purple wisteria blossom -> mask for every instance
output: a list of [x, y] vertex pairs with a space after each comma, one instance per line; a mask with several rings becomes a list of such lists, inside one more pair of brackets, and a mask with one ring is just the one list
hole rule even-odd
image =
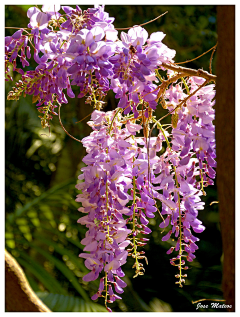
[[[199, 240], [193, 233], [201, 233], [205, 228], [200, 220], [197, 219], [198, 211], [204, 209], [204, 204], [201, 200], [201, 196], [206, 195], [204, 188], [212, 184], [215, 174], [216, 160], [215, 148], [214, 127], [212, 123], [214, 118], [213, 99], [215, 95], [214, 85], [209, 85], [197, 91], [197, 93], [187, 100], [186, 105], [177, 109], [178, 115], [177, 127], [172, 129], [171, 148], [168, 147], [166, 152], [160, 158], [155, 173], [160, 174], [152, 182], [160, 184], [154, 188], [161, 191], [167, 201], [173, 202], [177, 205], [177, 209], [171, 210], [168, 205], [162, 204], [161, 214], [167, 216], [164, 221], [160, 225], [161, 228], [167, 228], [171, 223], [171, 229], [161, 240], [166, 241], [173, 237], [177, 238], [177, 242], [175, 247], [171, 247], [167, 253], [172, 253], [174, 249], [180, 254], [171, 260], [171, 264], [180, 267], [180, 262], [184, 265], [185, 261], [181, 259], [184, 255], [183, 250], [187, 253], [186, 258], [190, 263], [195, 257], [194, 253], [198, 248], [195, 242]], [[179, 101], [187, 97], [180, 85], [178, 84], [169, 88], [166, 92], [166, 97], [170, 100], [166, 103], [170, 111], [178, 105]], [[196, 77], [192, 77], [188, 83], [191, 86], [190, 93], [196, 90], [204, 81]], [[179, 264], [175, 263], [179, 259]], [[170, 168], [173, 165], [175, 169]]]
[[[121, 266], [125, 264], [128, 254], [135, 256], [139, 259], [146, 259], [143, 251], [137, 252], [137, 246], [144, 246], [147, 238], [138, 238], [138, 234], [148, 234], [152, 232], [148, 227], [148, 218], [153, 218], [157, 209], [154, 197], [159, 194], [153, 189], [148, 177], [148, 157], [146, 147], [140, 149], [139, 145], [145, 145], [144, 137], [133, 138], [142, 127], [129, 121], [124, 128], [121, 122], [121, 113], [94, 111], [89, 124], [94, 130], [90, 135], [81, 141], [86, 148], [87, 154], [82, 161], [88, 166], [81, 168], [82, 173], [79, 177], [80, 183], [75, 186], [81, 191], [76, 200], [82, 204], [78, 211], [88, 214], [77, 221], [89, 229], [81, 243], [86, 246], [83, 250], [91, 253], [81, 253], [80, 256], [86, 259], [85, 264], [91, 272], [82, 278], [86, 281], [96, 280], [101, 272], [105, 272], [104, 283], [108, 285], [108, 293], [105, 292], [106, 288], [102, 288], [102, 278], [97, 294], [93, 295], [95, 299], [100, 296], [106, 297], [110, 294], [110, 302], [117, 298], [110, 286], [114, 284], [116, 293], [121, 293], [124, 282], [119, 287], [118, 279], [124, 276]], [[158, 138], [150, 138], [151, 166], [155, 165], [159, 161], [155, 153], [161, 150], [162, 139]], [[136, 268], [136, 274], [143, 274], [143, 267], [137, 261]], [[133, 249], [125, 249], [130, 245]], [[131, 221], [134, 225], [129, 228]], [[150, 176], [154, 177], [153, 171]]]
[[[143, 28], [139, 26], [131, 28], [127, 33], [121, 32], [121, 42], [117, 42], [117, 51], [120, 53], [109, 59], [114, 65], [114, 75], [111, 81], [111, 87], [116, 94], [115, 98], [120, 98], [118, 105], [118, 107], [125, 109], [123, 113], [127, 114], [132, 111], [136, 119], [139, 114], [138, 107], [143, 102], [152, 109], [155, 110], [157, 105], [156, 99], [157, 97], [157, 85], [152, 83], [157, 80], [155, 73], [155, 69], [164, 62], [171, 62], [175, 54], [175, 52], [167, 48], [161, 41], [164, 33], [160, 32], [153, 33], [148, 41], [148, 32]], [[148, 110], [145, 111], [145, 116], [148, 116]]]
[[[50, 5], [28, 8], [27, 15], [29, 20], [28, 28], [21, 28], [5, 39], [5, 58], [6, 80], [13, 80], [9, 72], [16, 71], [21, 75], [21, 79], [8, 95], [8, 100], [18, 100], [21, 95], [32, 95], [32, 99], [40, 113], [42, 128], [49, 127], [49, 122], [57, 112], [56, 108], [68, 103], [71, 98], [84, 98], [86, 104], [94, 107], [88, 125], [94, 130], [81, 141], [86, 151], [81, 170], [76, 187], [79, 191], [76, 200], [80, 205], [79, 210], [82, 214], [77, 223], [87, 228], [86, 236], [80, 241], [84, 247], [80, 255], [89, 271], [82, 279], [85, 283], [99, 279], [99, 286], [92, 299], [104, 298], [107, 310], [112, 311], [107, 305], [119, 299], [127, 285], [124, 279], [123, 267], [129, 256], [134, 259], [135, 277], [144, 274], [143, 262], [148, 263], [145, 253], [141, 248], [150, 240], [145, 236], [151, 233], [151, 219], [160, 216], [162, 220], [159, 226], [165, 232], [161, 240], [167, 243], [171, 239], [171, 246], [166, 254], [177, 253], [170, 260], [171, 264], [178, 267], [177, 282], [181, 287], [186, 276], [182, 271], [188, 268], [185, 264], [194, 260], [199, 238], [195, 236], [204, 231], [205, 227], [198, 218], [198, 212], [205, 207], [201, 199], [206, 194], [205, 188], [214, 183], [216, 163], [214, 111], [215, 84], [207, 84], [204, 78], [182, 74], [168, 70], [164, 79], [158, 74], [158, 69], [167, 70], [166, 66], [173, 68], [176, 51], [169, 49], [162, 41], [166, 35], [161, 31], [150, 34], [139, 25], [119, 34], [113, 25], [114, 19], [105, 11], [105, 7], [97, 5], [84, 11], [77, 4], [75, 8], [69, 6]], [[103, 112], [106, 94], [112, 90], [117, 100], [117, 108], [112, 111]], [[158, 121], [155, 111], [159, 105], [159, 100], [167, 114]], [[172, 115], [172, 123], [161, 124], [161, 119]], [[32, 56], [37, 65], [34, 69], [30, 68], [29, 61]], [[20, 61], [22, 68], [18, 67]]]
[[[115, 54], [116, 46], [117, 33], [112, 23], [114, 19], [109, 17], [108, 13], [104, 12], [104, 6], [95, 7], [83, 12], [77, 5], [75, 9], [65, 6], [61, 7], [66, 14], [62, 15], [59, 11], [61, 9], [59, 5], [45, 5], [40, 9], [33, 7], [28, 10], [27, 15], [30, 20], [28, 26], [31, 30], [31, 33], [22, 29], [15, 32], [12, 37], [5, 38], [6, 46], [6, 70], [7, 78], [12, 79], [9, 74], [10, 66], [13, 65], [13, 70], [19, 72], [23, 76], [21, 80], [20, 88], [9, 97], [13, 99], [18, 99], [21, 94], [28, 94], [33, 96], [39, 111], [43, 114], [42, 121], [42, 125], [45, 126], [45, 121], [49, 121], [57, 113], [53, 110], [60, 105], [68, 102], [67, 95], [70, 99], [76, 97], [72, 86], [79, 86], [79, 92], [76, 96], [80, 98], [86, 95], [88, 96], [86, 103], [90, 104], [99, 110], [104, 103], [102, 100], [110, 88], [109, 81], [113, 73], [113, 65], [108, 59]], [[21, 51], [20, 61], [23, 67], [29, 66], [27, 59], [31, 58], [31, 49], [29, 42], [34, 49], [33, 55], [35, 62], [39, 65], [33, 70], [28, 70], [24, 73], [22, 69], [16, 67], [16, 61]], [[54, 31], [53, 26], [58, 26], [59, 30]]]

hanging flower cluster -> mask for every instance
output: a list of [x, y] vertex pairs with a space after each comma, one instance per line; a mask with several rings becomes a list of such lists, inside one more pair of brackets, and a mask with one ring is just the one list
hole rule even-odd
[[[175, 244], [166, 253], [177, 252], [169, 262], [178, 268], [177, 283], [182, 287], [186, 275], [182, 272], [188, 268], [184, 263], [194, 261], [198, 238], [193, 233], [201, 233], [205, 228], [197, 218], [199, 210], [205, 208], [200, 196], [206, 195], [204, 188], [214, 183], [216, 162], [214, 124], [214, 84], [208, 84], [216, 77], [203, 71], [196, 71], [195, 76], [191, 76], [183, 69], [174, 67], [175, 52], [162, 43], [165, 34], [158, 32], [149, 35], [141, 26], [131, 27], [127, 33], [122, 32], [118, 39], [118, 32], [113, 25], [114, 18], [110, 18], [102, 5], [82, 11], [77, 5], [75, 9], [68, 6], [44, 6], [40, 9], [33, 7], [29, 9], [27, 15], [30, 20], [27, 29], [20, 29], [10, 37], [5, 37], [5, 48], [6, 80], [12, 80], [9, 72], [11, 68], [21, 74], [22, 78], [8, 95], [8, 99], [18, 100], [21, 95], [32, 95], [38, 109], [42, 113], [41, 122], [43, 127], [47, 127], [57, 107], [68, 102], [65, 93], [71, 98], [75, 97], [71, 86], [79, 86], [78, 98], [85, 97], [86, 104], [92, 105], [95, 109], [88, 124], [92, 127], [93, 132], [81, 141], [87, 153], [83, 160], [86, 166], [82, 168], [76, 188], [80, 191], [76, 201], [81, 203], [80, 211], [86, 214], [77, 221], [88, 228], [85, 238], [81, 242], [85, 247], [80, 256], [85, 259], [85, 264], [90, 272], [82, 278], [86, 282], [95, 280], [100, 277], [99, 289], [92, 299], [104, 296], [106, 308], [111, 311], [107, 304], [121, 298], [126, 283], [121, 279], [124, 275], [122, 268], [129, 256], [134, 258], [135, 277], [144, 274], [144, 263], [147, 259], [142, 248], [149, 240], [145, 237], [152, 232], [148, 226], [149, 218], [161, 217], [160, 227], [169, 231], [161, 240], [175, 239]], [[119, 99], [117, 109], [109, 112], [103, 112], [104, 98], [109, 90], [113, 90], [116, 99]], [[162, 118], [156, 119], [153, 112], [160, 103], [166, 111], [166, 116], [171, 115], [172, 122], [166, 126], [161, 124]], [[31, 58], [31, 50], [38, 66], [33, 70], [22, 70], [30, 64], [27, 60]], [[166, 80], [159, 75], [158, 69], [166, 71]], [[157, 128], [156, 136], [151, 136], [153, 128]], [[22, 68], [16, 67], [20, 60]]]

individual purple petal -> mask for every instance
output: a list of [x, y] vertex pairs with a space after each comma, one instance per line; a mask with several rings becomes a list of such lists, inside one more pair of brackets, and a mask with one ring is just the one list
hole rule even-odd
[[129, 121], [127, 123], [127, 128], [129, 132], [133, 134], [134, 133], [137, 131], [141, 130], [142, 128], [142, 126], [137, 124], [134, 124]]
[[108, 291], [110, 296], [114, 295], [114, 293], [111, 285], [108, 286]]
[[187, 146], [183, 148], [180, 154], [181, 157], [186, 156], [189, 152], [190, 148]]
[[38, 12], [40, 12], [40, 10], [36, 7], [32, 7], [28, 9], [27, 13], [27, 17], [30, 18], [31, 18], [32, 15]]
[[114, 278], [116, 278], [116, 282], [119, 286], [123, 288], [127, 286], [127, 284], [121, 279], [117, 276]]
[[99, 293], [94, 294], [91, 298], [92, 300], [96, 300], [99, 296]]
[[116, 282], [114, 285], [115, 290], [118, 294], [122, 294], [124, 291]]
[[19, 30], [15, 32], [12, 36], [13, 39], [17, 40], [21, 38], [22, 34], [22, 31], [24, 30]]
[[96, 251], [98, 243], [96, 242], [98, 241], [94, 241], [89, 244], [87, 245], [86, 246], [83, 250], [84, 251]]
[[73, 74], [77, 72], [81, 69], [79, 65], [76, 63], [74, 64], [70, 67], [67, 69], [67, 71], [69, 74]]
[[199, 233], [203, 232], [205, 229], [206, 228], [202, 225], [197, 225], [199, 226], [194, 227], [196, 226], [192, 227], [192, 228], [194, 232]]
[[144, 95], [144, 100], [147, 101], [155, 101], [155, 100], [157, 97], [155, 93], [148, 93], [145, 97]]
[[184, 158], [180, 160], [179, 164], [182, 165], [187, 165], [189, 163], [190, 157], [191, 156], [188, 156], [184, 157]]
[[164, 221], [160, 223], [159, 227], [161, 228], [165, 228], [169, 225], [170, 217], [168, 216]]
[[128, 98], [127, 100], [127, 96], [123, 96], [120, 100], [118, 104], [118, 107], [121, 108], [125, 108], [127, 104]]
[[75, 94], [74, 94], [70, 85], [67, 87], [67, 95], [71, 98], [75, 98]]
[[101, 278], [100, 281], [99, 287], [99, 291], [102, 292], [103, 291], [105, 286], [104, 283], [104, 278]]
[[151, 229], [145, 226], [143, 230], [141, 232], [144, 234], [149, 234], [153, 231]]
[[185, 237], [190, 237], [191, 235], [191, 233], [189, 229], [184, 228], [183, 231]]
[[47, 27], [48, 26], [48, 22], [50, 18], [48, 15], [42, 12], [38, 12], [34, 14], [33, 14], [30, 19], [30, 24], [31, 28], [37, 28], [41, 30]]
[[153, 218], [156, 216], [154, 214], [146, 210], [146, 216], [149, 218]]
[[119, 261], [114, 260], [112, 261], [105, 266], [104, 271], [107, 272], [109, 271], [118, 269], [120, 266]]
[[92, 271], [91, 272], [87, 274], [84, 276], [83, 275], [83, 279], [82, 277], [83, 281], [87, 282], [96, 280], [97, 279], [99, 274], [95, 273], [97, 272]]
[[144, 213], [141, 213], [140, 218], [141, 223], [145, 225], [147, 225], [149, 222], [145, 217], [143, 214]]
[[171, 247], [166, 253], [167, 254], [171, 254], [173, 252], [174, 248], [175, 247]]
[[141, 66], [140, 71], [141, 69], [142, 74], [147, 76], [151, 74], [151, 72], [146, 66], [142, 65]]
[[128, 199], [128, 196], [125, 194], [127, 193], [125, 193], [121, 190], [119, 189], [117, 192], [118, 195], [120, 199], [124, 200]]
[[169, 240], [172, 232], [171, 230], [167, 233], [168, 234], [162, 237], [162, 241], [166, 241]]

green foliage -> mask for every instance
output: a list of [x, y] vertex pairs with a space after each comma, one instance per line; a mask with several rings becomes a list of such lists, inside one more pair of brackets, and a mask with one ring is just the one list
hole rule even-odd
[[58, 294], [54, 294], [45, 292], [38, 292], [37, 295], [44, 303], [47, 306], [54, 312], [107, 312], [106, 308], [96, 303], [94, 303], [87, 301], [82, 300], [82, 299], [71, 296], [62, 295]]
[[[77, 207], [73, 197], [75, 179], [70, 179], [51, 188], [38, 197], [18, 209], [13, 213], [9, 214], [6, 220], [6, 247], [15, 257], [19, 263], [24, 269], [31, 285], [36, 292], [43, 289], [49, 292], [60, 295], [75, 295], [80, 296], [81, 300], [78, 305], [91, 305], [84, 302], [90, 302], [89, 296], [84, 289], [85, 285], [80, 282], [79, 278], [85, 274], [87, 270], [83, 264], [83, 260], [77, 256], [82, 246], [78, 237], [78, 232], [76, 228], [76, 222], [79, 214], [70, 212], [78, 208]], [[95, 309], [101, 309], [101, 305], [97, 305]], [[76, 298], [76, 303], [75, 307], [80, 299]], [[81, 234], [84, 235], [83, 229]]]

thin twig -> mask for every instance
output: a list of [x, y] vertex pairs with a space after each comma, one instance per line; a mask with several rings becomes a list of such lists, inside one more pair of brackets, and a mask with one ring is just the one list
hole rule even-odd
[[27, 28], [17, 27], [4, 27], [7, 29], [21, 29], [26, 30], [27, 29], [31, 30], [31, 28]]
[[58, 111], [58, 115], [60, 124], [63, 129], [67, 135], [71, 137], [73, 139], [81, 143], [83, 143], [81, 141], [74, 137], [69, 133], [68, 132], [64, 127], [61, 120], [60, 113], [61, 104], [59, 104]]
[[212, 75], [212, 61], [214, 53], [217, 47], [218, 43], [215, 44], [217, 45], [215, 45], [211, 55], [210, 60], [209, 70]]
[[122, 28], [114, 28], [117, 30], [126, 30], [136, 27], [145, 25], [155, 21], [156, 20], [168, 13], [168, 11], [167, 11], [164, 13], [152, 20], [139, 25], [136, 25], [132, 27]]
[[198, 56], [198, 57], [193, 58], [195, 59], [188, 60], [184, 62], [179, 62], [174, 64], [182, 64], [190, 62], [195, 60], [201, 57], [206, 54], [210, 51], [216, 48], [217, 44], [216, 45], [212, 47], [212, 48]]
[[192, 304], [193, 304], [203, 301], [221, 301], [222, 302], [227, 300], [221, 299], [199, 299], [201, 300], [193, 301], [192, 300]]
[[82, 119], [79, 121], [74, 123], [76, 124], [81, 122], [92, 114], [92, 112], [86, 116]]
[[34, 50], [34, 51], [38, 51], [37, 50], [33, 44], [32, 43], [31, 39], [29, 39], [29, 43], [30, 43]]

